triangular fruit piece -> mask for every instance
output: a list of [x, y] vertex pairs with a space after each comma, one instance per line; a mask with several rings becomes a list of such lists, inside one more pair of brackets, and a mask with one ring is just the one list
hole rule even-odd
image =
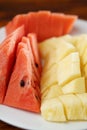
[[[34, 79], [32, 64], [31, 61], [31, 57], [30, 53], [26, 47], [25, 45], [25, 48], [22, 42], [18, 44], [18, 49], [20, 50], [16, 52], [18, 52], [17, 55], [16, 63], [14, 69], [13, 74], [12, 72], [11, 78], [9, 83], [8, 88], [4, 102], [5, 105], [6, 103], [6, 105], [22, 109], [35, 112], [40, 112], [40, 97], [36, 88], [34, 88], [38, 86], [35, 86], [34, 81], [35, 77]], [[21, 45], [22, 43], [22, 47]]]
[[23, 35], [25, 35], [24, 31], [24, 27], [23, 26], [19, 28], [12, 33], [13, 34], [8, 35], [8, 36], [0, 45], [0, 103], [2, 103], [5, 95], [8, 84], [10, 78], [10, 74], [11, 75], [15, 60], [16, 52], [16, 50], [18, 42], [20, 42]]
[[[28, 46], [27, 46], [31, 56], [31, 59], [33, 70], [38, 80], [38, 83], [40, 83], [40, 73], [37, 68], [35, 62], [34, 56], [32, 50], [30, 40], [28, 37], [23, 37], [22, 40], [22, 42], [27, 43]], [[36, 49], [35, 51], [37, 51]]]
[[21, 41], [20, 46], [18, 46], [17, 51], [17, 55], [19, 53], [20, 49], [25, 48], [28, 52], [29, 50], [30, 57], [29, 57], [31, 62], [32, 68], [33, 80], [32, 85], [33, 83], [34, 87], [38, 92], [39, 96], [41, 96], [40, 91], [40, 78], [39, 76], [39, 80], [37, 76], [38, 76], [39, 72], [38, 73], [36, 69], [38, 68], [35, 68], [34, 60], [31, 48], [29, 40], [27, 37], [22, 37], [22, 43]]
[[37, 41], [36, 35], [34, 33], [30, 33], [29, 35], [28, 33], [28, 37], [30, 41], [30, 43], [34, 57], [35, 63], [35, 65], [41, 75], [41, 73], [42, 69], [40, 57], [39, 50], [38, 46]]
[[73, 26], [73, 25], [77, 18], [77, 16], [73, 15], [65, 15], [61, 13], [52, 13], [49, 11], [40, 11], [36, 12], [31, 12], [25, 15], [24, 14], [15, 16], [12, 21], [7, 24], [6, 27], [6, 31], [7, 35], [23, 24], [24, 24], [26, 33], [28, 34], [29, 33], [36, 33], [37, 37], [39, 43], [40, 42], [48, 38], [58, 36], [63, 35], [70, 32]]

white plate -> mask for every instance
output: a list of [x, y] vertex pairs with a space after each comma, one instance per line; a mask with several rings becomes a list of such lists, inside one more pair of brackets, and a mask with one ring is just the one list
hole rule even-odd
[[[24, 111], [9, 107], [2, 105], [0, 105], [0, 119], [5, 122], [7, 122], [7, 123], [12, 125], [15, 126], [26, 129], [35, 130], [86, 130], [87, 128], [87, 122], [81, 122], [83, 121], [76, 122], [60, 123], [54, 123], [45, 121], [41, 116], [42, 115], [35, 114], [30, 112]], [[79, 20], [75, 23], [75, 24], [73, 29], [71, 33], [73, 35], [84, 33], [87, 33], [87, 21]], [[2, 28], [0, 30], [0, 41], [2, 41], [5, 37], [5, 30], [6, 29]]]

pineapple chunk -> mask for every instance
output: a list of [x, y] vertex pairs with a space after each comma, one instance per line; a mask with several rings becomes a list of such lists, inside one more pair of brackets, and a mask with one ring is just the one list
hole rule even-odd
[[84, 35], [76, 36], [72, 37], [71, 43], [73, 43], [73, 44], [77, 49], [80, 55], [82, 65], [86, 64], [87, 63], [87, 59], [86, 56], [87, 52], [85, 52], [87, 47], [87, 35], [85, 33]]
[[51, 86], [43, 93], [41, 99], [42, 97], [42, 100], [53, 98], [59, 97], [58, 96], [63, 94], [62, 89], [60, 87], [59, 88], [57, 84]]
[[78, 52], [73, 52], [75, 53], [72, 53], [59, 62], [58, 67], [58, 71], [57, 74], [58, 72], [57, 76], [58, 80], [58, 85], [61, 86], [65, 85], [67, 83], [72, 80], [81, 76], [80, 65], [80, 61]]
[[87, 34], [82, 34], [80, 35], [79, 35], [71, 37], [72, 38], [68, 41], [72, 42], [75, 46], [79, 46], [77, 45], [84, 43], [82, 42], [87, 40]]
[[42, 58], [47, 58], [49, 54], [53, 54], [53, 51], [54, 53], [57, 48], [58, 59], [60, 59], [64, 57], [66, 55], [68, 55], [66, 54], [70, 52], [71, 49], [71, 51], [75, 51], [76, 49], [74, 46], [62, 39], [58, 38], [51, 38], [47, 40], [46, 40], [39, 44], [39, 48]]
[[83, 65], [86, 65], [87, 61], [87, 48], [82, 56], [82, 61]]
[[65, 40], [63, 41], [71, 42], [72, 38], [72, 36], [68, 34], [66, 35], [65, 35], [57, 38], [61, 39]]
[[66, 117], [64, 111], [63, 105], [58, 98], [52, 98], [54, 99], [44, 100], [46, 101], [42, 102], [41, 107], [41, 114], [43, 117], [45, 119], [49, 121], [57, 121], [61, 122], [62, 120], [62, 122], [65, 121], [66, 121]]
[[82, 93], [84, 94], [75, 94], [78, 96], [82, 103], [83, 109], [83, 113], [82, 111], [83, 115], [83, 120], [87, 120], [87, 93]]
[[67, 56], [57, 64], [54, 64], [47, 72], [43, 72], [42, 74], [41, 81], [41, 92], [43, 93], [47, 88], [53, 84], [57, 83], [59, 85], [57, 86], [62, 86], [69, 82], [70, 81], [81, 76], [80, 67], [79, 55], [78, 52], [74, 52]]
[[80, 77], [80, 78], [75, 79], [70, 82], [62, 87], [62, 90], [64, 94], [71, 93], [82, 93], [86, 92], [85, 87], [85, 81], [84, 77]]
[[41, 78], [41, 93], [42, 93], [49, 87], [53, 84], [58, 83], [57, 77], [57, 73], [58, 67], [56, 64], [49, 69], [51, 70], [48, 70], [45, 74], [43, 71]]
[[84, 53], [86, 48], [87, 48], [87, 38], [85, 39], [83, 39], [79, 41], [78, 42], [77, 46], [76, 46], [81, 57], [82, 56], [83, 56]]
[[51, 51], [52, 53], [54, 49], [55, 50], [57, 47], [57, 43], [56, 45], [57, 41], [55, 37], [48, 39], [40, 43], [39, 46], [40, 53], [42, 58], [46, 58], [46, 57]]
[[59, 45], [58, 49], [57, 49], [51, 53], [49, 53], [48, 57], [45, 58], [44, 72], [45, 71], [46, 71], [54, 64], [56, 64], [66, 56], [70, 54], [71, 53], [76, 51], [76, 48], [71, 44], [67, 42], [62, 43], [64, 44], [60, 43], [57, 44], [61, 44], [61, 46]]
[[73, 94], [67, 94], [69, 95], [65, 95], [59, 96], [60, 101], [63, 103], [65, 110], [66, 116], [68, 120], [79, 120], [83, 119], [83, 113], [82, 112], [83, 110], [81, 102], [79, 98]]

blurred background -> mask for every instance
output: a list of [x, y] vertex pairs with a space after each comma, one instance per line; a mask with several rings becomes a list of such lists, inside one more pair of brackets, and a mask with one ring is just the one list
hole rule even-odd
[[0, 0], [0, 27], [3, 26], [17, 14], [26, 13], [30, 11], [45, 10], [50, 10], [56, 12], [63, 12], [69, 14], [74, 14], [78, 15], [80, 19], [84, 19], [87, 20], [87, 0]]

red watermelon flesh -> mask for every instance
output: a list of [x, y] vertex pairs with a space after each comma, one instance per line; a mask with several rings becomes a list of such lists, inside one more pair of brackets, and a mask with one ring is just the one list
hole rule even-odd
[[57, 36], [61, 36], [63, 33], [64, 25], [64, 21], [65, 15], [61, 13], [52, 13], [50, 21], [50, 30], [51, 28], [50, 33], [50, 37], [54, 36], [52, 35]]
[[[39, 99], [41, 97], [40, 90], [40, 77], [38, 82], [38, 78], [36, 77], [37, 75], [35, 69], [35, 67], [32, 62], [33, 62], [33, 58], [32, 60], [33, 56], [32, 58], [33, 54], [32, 56], [32, 51], [30, 51], [31, 48], [30, 47], [29, 39], [27, 37], [23, 37], [22, 39], [22, 43], [21, 41], [20, 46], [18, 46], [17, 53], [18, 54], [20, 50], [20, 49], [25, 48], [28, 52], [29, 50], [30, 57], [29, 56], [31, 63], [32, 67], [33, 81], [32, 82], [33, 86], [37, 91], [39, 95]], [[38, 74], [40, 73], [38, 72], [37, 72]]]
[[27, 32], [29, 33], [33, 33], [33, 32], [37, 34], [38, 37], [38, 30], [39, 32], [38, 28], [39, 30], [38, 21], [38, 13], [34, 12], [31, 12], [27, 14], [27, 26], [26, 24], [27, 28]]
[[6, 33], [9, 34], [13, 31], [12, 30], [14, 31], [15, 29], [23, 25], [24, 25], [25, 31], [26, 34], [27, 32], [27, 27], [26, 29], [27, 21], [27, 15], [25, 14], [21, 14], [23, 15], [20, 14], [18, 15], [17, 15], [13, 18], [11, 22], [9, 22], [6, 26]]
[[50, 33], [51, 25], [50, 27], [51, 13], [50, 11], [40, 11], [36, 14], [38, 14], [38, 32], [37, 37], [38, 35], [38, 41], [42, 41], [47, 38], [48, 38], [48, 35], [50, 38], [50, 34], [52, 36]]
[[[21, 47], [21, 44], [23, 43], [19, 43], [18, 45], [18, 49], [19, 47], [20, 49], [17, 54], [16, 64], [15, 65], [13, 73], [12, 73], [10, 81], [8, 87], [6, 95], [4, 102], [4, 104], [10, 106], [26, 110], [36, 112], [40, 112], [40, 99], [39, 95], [32, 82], [34, 81], [33, 70], [32, 65], [30, 57], [31, 58], [30, 52], [26, 48], [26, 47], [24, 48], [23, 44]], [[22, 47], [23, 46], [23, 49]]]
[[35, 65], [38, 70], [39, 74], [41, 75], [42, 68], [40, 56], [38, 46], [36, 35], [34, 33], [30, 33], [29, 32], [28, 37], [30, 41], [31, 49], [32, 47], [32, 52], [34, 56]]
[[70, 32], [72, 29], [73, 25], [77, 18], [77, 16], [73, 15], [67, 15], [59, 13], [52, 13], [49, 11], [41, 11], [37, 12], [32, 12], [25, 15], [23, 14], [24, 15], [19, 15], [14, 18], [13, 19], [10, 23], [8, 23], [6, 27], [6, 31], [7, 35], [16, 29], [17, 27], [22, 25], [23, 23], [25, 27], [25, 31], [27, 35], [29, 33], [33, 32], [31, 33], [36, 33], [38, 41], [39, 42], [46, 39], [47, 38], [53, 37], [56, 36], [60, 36]]
[[75, 15], [66, 15], [64, 18], [64, 25], [63, 34], [66, 34], [70, 32], [71, 31], [74, 24], [77, 18], [77, 16]]
[[5, 95], [8, 84], [12, 70], [14, 65], [15, 59], [16, 54], [15, 54], [18, 42], [20, 41], [22, 37], [25, 33], [24, 32], [24, 28], [23, 26], [19, 28], [5, 39], [0, 45], [0, 103], [2, 103]]
[[[35, 62], [34, 57], [30, 43], [30, 39], [26, 37], [23, 37], [22, 40], [22, 42], [27, 43], [29, 52], [30, 52], [32, 65], [33, 69], [34, 72], [38, 80], [38, 83], [40, 83], [40, 72], [38, 72], [38, 70], [36, 66], [35, 67]], [[36, 49], [35, 51], [37, 51]]]

